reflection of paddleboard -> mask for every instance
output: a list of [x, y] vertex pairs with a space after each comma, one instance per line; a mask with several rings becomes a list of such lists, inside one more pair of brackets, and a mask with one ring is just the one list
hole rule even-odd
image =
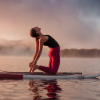
[[82, 75], [82, 73], [78, 72], [60, 72], [55, 75], [49, 74], [45, 74], [41, 72], [35, 72], [32, 74], [31, 74], [27, 72], [0, 72], [0, 79], [84, 79], [91, 78], [95, 78], [99, 76], [100, 76], [100, 74], [94, 74]]

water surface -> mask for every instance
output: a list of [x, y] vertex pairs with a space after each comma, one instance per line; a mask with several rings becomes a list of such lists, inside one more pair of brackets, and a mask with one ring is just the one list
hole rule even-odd
[[[99, 100], [100, 98], [100, 82], [99, 78], [97, 79], [86, 79], [82, 80], [74, 79], [65, 79], [47, 80], [41, 80], [37, 79], [31, 80], [0, 80], [0, 100]], [[100, 59], [98, 58], [61, 58], [61, 62], [59, 72], [82, 72], [83, 74], [92, 73], [99, 73], [100, 71], [100, 67], [99, 69], [100, 63], [99, 64]], [[13, 71], [23, 72], [28, 71], [28, 64], [32, 59], [32, 57], [0, 57], [0, 71], [6, 71], [15, 72]], [[48, 66], [49, 58], [47, 57], [41, 57], [38, 62], [39, 65], [43, 65]], [[37, 71], [39, 71], [38, 69]]]

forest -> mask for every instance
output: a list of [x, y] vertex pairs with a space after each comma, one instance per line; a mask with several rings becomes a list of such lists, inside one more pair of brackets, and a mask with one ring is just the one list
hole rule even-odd
[[60, 51], [60, 56], [63, 57], [100, 57], [100, 49], [65, 49]]

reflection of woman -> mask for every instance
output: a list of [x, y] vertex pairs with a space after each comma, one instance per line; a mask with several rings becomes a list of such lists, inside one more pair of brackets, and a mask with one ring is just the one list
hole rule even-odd
[[[59, 86], [57, 82], [57, 80], [48, 80], [50, 81], [43, 80], [39, 82], [39, 83], [38, 85], [35, 81], [31, 80], [29, 83], [30, 89], [28, 90], [31, 90], [34, 94], [35, 92], [35, 96], [33, 100], [48, 100], [46, 99], [42, 99], [43, 97], [44, 96], [39, 94], [40, 92], [41, 86], [42, 88], [47, 90], [47, 94], [46, 95], [50, 98], [48, 99], [52, 98], [52, 100], [59, 100], [59, 98], [57, 94], [58, 92], [59, 94], [62, 90]], [[44, 91], [43, 89], [42, 92]], [[42, 83], [42, 84], [41, 85], [41, 83]], [[47, 85], [48, 85], [48, 86], [47, 87]]]
[[47, 87], [46, 88], [48, 92], [46, 95], [51, 98], [55, 98], [55, 99], [59, 100], [57, 97], [57, 93], [62, 91], [58, 84], [57, 85], [57, 81], [55, 80], [50, 80], [52, 81], [48, 81], [49, 86]]
[[33, 81], [31, 79], [29, 83], [30, 89], [28, 90], [31, 90], [34, 94], [35, 92], [35, 95], [33, 99], [34, 100], [39, 100], [40, 98], [40, 96], [38, 92], [39, 92], [38, 88], [39, 87], [34, 85], [37, 84]]
[[[31, 36], [35, 38], [36, 49], [35, 52], [32, 62], [29, 63], [29, 70], [30, 74], [32, 72], [34, 72], [34, 70], [38, 69], [46, 73], [55, 74], [56, 74], [59, 68], [60, 60], [60, 53], [59, 55], [60, 51], [60, 47], [56, 40], [49, 35], [43, 35], [41, 32], [41, 28], [37, 27], [35, 27], [31, 29], [30, 34]], [[50, 59], [49, 62], [49, 66], [48, 67], [36, 65], [37, 62], [41, 54], [43, 47], [43, 45], [50, 47], [49, 55]]]

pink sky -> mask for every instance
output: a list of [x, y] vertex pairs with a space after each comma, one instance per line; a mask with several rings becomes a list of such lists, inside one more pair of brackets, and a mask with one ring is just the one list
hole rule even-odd
[[[34, 39], [32, 39], [29, 35], [30, 28], [37, 26], [41, 27], [42, 30], [41, 30], [43, 34], [49, 34], [55, 38], [59, 43], [61, 47], [61, 49], [68, 48], [100, 48], [100, 31], [99, 26], [100, 28], [100, 20], [98, 11], [100, 11], [98, 3], [100, 1], [96, 2], [95, 1], [95, 0], [70, 0], [0, 0], [0, 37], [1, 39], [12, 40], [19, 40], [21, 39], [27, 42], [33, 41], [34, 44]], [[96, 5], [92, 7], [92, 3]]]

